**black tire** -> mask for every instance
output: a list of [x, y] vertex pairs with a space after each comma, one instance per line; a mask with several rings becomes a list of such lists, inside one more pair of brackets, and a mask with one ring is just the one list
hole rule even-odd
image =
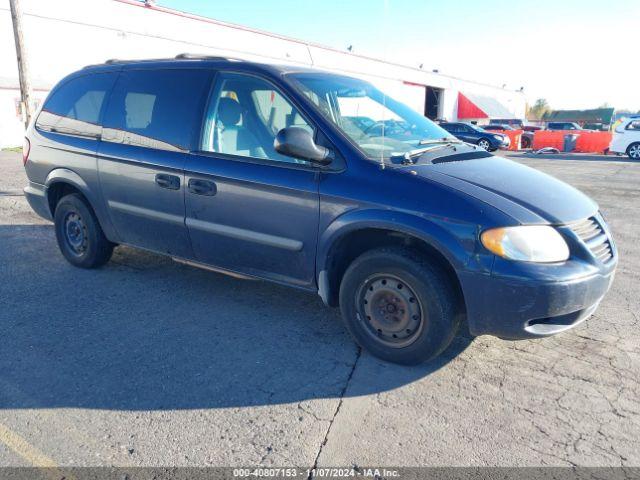
[[72, 265], [82, 268], [97, 268], [108, 262], [113, 252], [114, 244], [108, 241], [95, 215], [86, 200], [80, 194], [69, 194], [60, 199], [56, 207], [54, 217], [56, 237], [61, 253]]
[[628, 157], [634, 160], [640, 160], [640, 142], [636, 142], [629, 145], [626, 152], [628, 156]]
[[497, 150], [491, 146], [491, 143], [489, 139], [483, 137], [478, 140], [476, 144], [481, 148], [482, 148], [488, 151]]
[[531, 147], [531, 141], [530, 139], [526, 137], [522, 137], [521, 140], [521, 149], [527, 149]]
[[[358, 344], [376, 357], [395, 363], [408, 365], [417, 364], [435, 358], [450, 344], [460, 325], [459, 300], [446, 274], [417, 253], [403, 248], [382, 248], [367, 252], [353, 261], [344, 274], [340, 289], [340, 306], [343, 320], [348, 330]], [[387, 314], [389, 307], [394, 309], [389, 320]], [[395, 300], [393, 295], [398, 295], [401, 300]]]

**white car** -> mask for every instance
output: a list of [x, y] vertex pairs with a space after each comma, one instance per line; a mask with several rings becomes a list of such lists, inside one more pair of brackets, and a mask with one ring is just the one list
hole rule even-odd
[[640, 117], [635, 116], [624, 120], [620, 125], [618, 125], [615, 129], [610, 146], [610, 151], [614, 153], [622, 153], [626, 154], [633, 159], [640, 160]]

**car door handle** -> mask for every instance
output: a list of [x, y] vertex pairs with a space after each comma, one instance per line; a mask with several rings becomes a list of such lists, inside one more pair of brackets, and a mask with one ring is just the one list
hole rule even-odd
[[178, 190], [180, 187], [180, 178], [177, 176], [166, 174], [157, 174], [155, 177], [155, 181], [160, 187], [172, 190]]
[[188, 183], [188, 190], [192, 193], [198, 195], [209, 196], [214, 196], [217, 192], [217, 188], [215, 183], [211, 181], [204, 180], [191, 178]]

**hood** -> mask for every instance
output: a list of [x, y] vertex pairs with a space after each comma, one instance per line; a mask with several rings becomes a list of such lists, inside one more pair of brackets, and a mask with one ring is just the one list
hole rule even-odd
[[543, 223], [564, 224], [587, 218], [595, 214], [599, 208], [596, 203], [577, 189], [551, 176], [529, 167], [500, 157], [491, 156], [484, 158], [449, 162], [445, 161], [435, 164], [414, 165], [410, 168], [416, 173], [475, 197], [497, 208], [522, 223]]

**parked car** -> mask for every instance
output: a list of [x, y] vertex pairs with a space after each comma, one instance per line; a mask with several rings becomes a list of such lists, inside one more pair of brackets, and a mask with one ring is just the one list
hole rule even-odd
[[572, 122], [548, 122], [546, 128], [548, 130], [584, 130], [579, 124]]
[[522, 149], [527, 149], [533, 147], [533, 139], [535, 131], [541, 130], [543, 128], [536, 126], [525, 126], [523, 125], [517, 128], [507, 124], [495, 124], [491, 124], [483, 127], [483, 129], [490, 131], [501, 130], [514, 130], [518, 129], [522, 130], [520, 145]]
[[444, 122], [439, 125], [445, 130], [453, 135], [457, 138], [465, 142], [477, 145], [483, 149], [489, 151], [494, 151], [500, 148], [508, 148], [510, 144], [510, 140], [508, 136], [500, 134], [494, 134], [483, 129], [475, 125], [461, 122]]
[[582, 128], [585, 130], [600, 131], [606, 131], [610, 128], [608, 124], [598, 123], [585, 123]]
[[[56, 239], [63, 256], [76, 267], [93, 268], [107, 264], [116, 245], [128, 245], [163, 254], [183, 263], [236, 276], [265, 279], [319, 294], [326, 305], [339, 306], [347, 329], [363, 348], [383, 359], [408, 365], [430, 359], [446, 349], [465, 318], [472, 335], [488, 334], [510, 339], [543, 337], [568, 330], [592, 314], [609, 288], [619, 255], [596, 203], [574, 188], [543, 173], [461, 142], [437, 125], [363, 80], [296, 66], [278, 66], [208, 57], [182, 57], [168, 60], [115, 62], [87, 67], [66, 77], [56, 85], [27, 131], [23, 155], [28, 184], [23, 192], [34, 210], [54, 222]], [[344, 129], [343, 120], [364, 111], [376, 124], [391, 119], [410, 128], [410, 133], [380, 134], [366, 120], [362, 130]], [[82, 284], [69, 294], [82, 297]], [[196, 321], [216, 321], [213, 315]]]
[[609, 150], [614, 153], [622, 153], [626, 154], [631, 158], [635, 160], [640, 160], [640, 118], [634, 118], [632, 117], [627, 119], [615, 128]]
[[490, 119], [490, 125], [508, 125], [515, 129], [521, 129], [523, 126], [523, 120], [519, 119], [515, 119], [511, 118], [512, 119]]
[[[508, 124], [502, 124], [492, 123], [481, 127], [486, 131], [492, 132], [501, 131], [514, 131], [519, 130]], [[520, 148], [527, 148], [531, 147], [533, 135], [523, 131], [521, 134]]]
[[534, 143], [534, 136], [536, 131], [542, 130], [542, 127], [538, 126], [530, 126], [524, 125], [522, 128], [523, 131], [521, 137], [521, 149], [527, 149], [532, 148]]
[[481, 128], [486, 131], [515, 131], [516, 129], [511, 126], [507, 124], [491, 124], [487, 125], [483, 125]]

